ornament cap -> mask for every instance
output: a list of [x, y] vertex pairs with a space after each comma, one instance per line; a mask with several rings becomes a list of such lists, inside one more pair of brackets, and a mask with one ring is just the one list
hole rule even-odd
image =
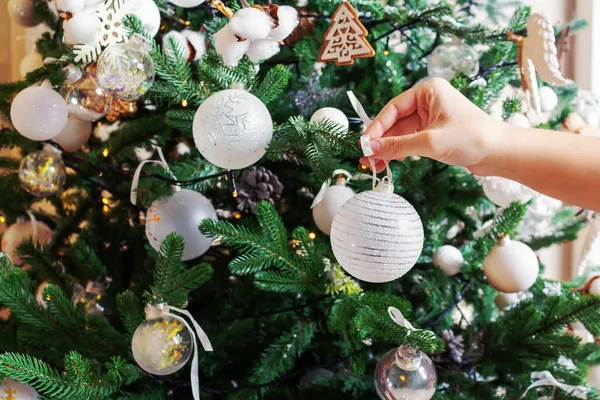
[[499, 245], [504, 246], [510, 243], [511, 241], [510, 235], [503, 235], [498, 242]]
[[395, 358], [397, 365], [403, 369], [408, 371], [412, 371], [416, 370], [421, 366], [422, 358], [422, 352], [418, 348], [406, 345], [401, 345], [396, 351]]
[[383, 193], [393, 193], [394, 191], [394, 187], [392, 183], [390, 181], [388, 177], [384, 177], [375, 188], [375, 191]]

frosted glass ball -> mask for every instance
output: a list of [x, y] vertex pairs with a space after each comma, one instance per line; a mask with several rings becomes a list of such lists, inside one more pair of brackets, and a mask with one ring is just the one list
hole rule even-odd
[[29, 73], [37, 69], [42, 67], [44, 65], [42, 57], [37, 51], [33, 51], [24, 56], [24, 57], [21, 61], [19, 68], [20, 75], [23, 79]]
[[27, 88], [18, 93], [11, 106], [11, 119], [16, 130], [22, 135], [30, 140], [43, 141], [51, 139], [57, 135], [66, 127], [68, 116], [68, 111], [66, 103], [60, 95], [55, 91], [49, 88], [38, 86]]
[[541, 104], [541, 108], [542, 112], [550, 112], [554, 110], [558, 104], [558, 96], [552, 88], [548, 86], [543, 86], [539, 88], [539, 95]]
[[18, 24], [25, 27], [32, 27], [36, 26], [42, 22], [42, 20], [36, 13], [34, 8], [34, 4], [35, 0], [8, 0], [8, 12], [10, 15], [12, 20]]
[[444, 245], [439, 248], [435, 251], [433, 258], [433, 264], [444, 272], [446, 275], [451, 276], [456, 274], [460, 272], [460, 268], [464, 262], [464, 258], [460, 250], [453, 246], [449, 245]]
[[246, 91], [237, 89], [231, 89], [218, 92], [212, 95], [201, 104], [195, 115], [193, 125], [193, 133], [195, 144], [202, 155], [211, 163], [219, 167], [229, 169], [241, 169], [254, 164], [266, 153], [266, 149], [272, 138], [273, 130], [272, 120], [267, 108], [257, 97]]
[[377, 364], [375, 371], [374, 378], [376, 390], [380, 399], [385, 400], [428, 400], [432, 398], [436, 391], [437, 379], [437, 375], [433, 361], [419, 349], [409, 346], [403, 345], [396, 349], [390, 351], [383, 356]]
[[64, 151], [69, 152], [74, 152], [80, 149], [88, 140], [91, 135], [93, 126], [91, 122], [87, 121], [82, 121], [78, 119], [69, 117], [67, 125], [61, 133], [52, 139], [55, 143], [59, 144]]
[[424, 234], [421, 219], [411, 204], [401, 197], [393, 193], [393, 186], [383, 180], [375, 189], [355, 195], [344, 204], [334, 218], [331, 230], [331, 243], [333, 252], [338, 262], [346, 272], [358, 279], [373, 283], [389, 282], [399, 278], [408, 272], [417, 261], [423, 248]]
[[348, 119], [344, 113], [338, 109], [331, 107], [326, 107], [318, 110], [311, 116], [310, 122], [326, 122], [328, 121], [336, 123], [342, 126], [348, 131], [349, 123]]
[[319, 230], [327, 235], [330, 235], [332, 222], [335, 216], [342, 206], [347, 201], [355, 195], [354, 191], [343, 183], [330, 186], [326, 189], [322, 199], [312, 208], [312, 212], [313, 218]]
[[507, 206], [514, 201], [519, 201], [522, 203], [526, 203], [532, 198], [535, 193], [533, 190], [515, 181], [500, 177], [486, 177], [480, 179], [484, 193], [488, 198], [491, 201], [498, 206], [503, 207]]
[[488, 281], [493, 287], [502, 292], [509, 293], [514, 293], [527, 290], [536, 282], [539, 272], [539, 262], [533, 250], [524, 243], [505, 237], [498, 242], [487, 255], [484, 260], [483, 269]]
[[105, 49], [102, 54], [98, 59], [96, 72], [99, 86], [106, 90], [109, 94], [120, 99], [130, 101], [136, 100], [147, 92], [153, 84], [155, 77], [155, 67], [153, 61], [143, 43], [141, 43], [141, 39], [132, 38], [126, 43], [114, 44]]
[[47, 147], [46, 149], [31, 153], [22, 159], [19, 167], [18, 174], [21, 188], [30, 194], [37, 197], [45, 197], [54, 195], [60, 192], [63, 188], [66, 181], [66, 169], [59, 151]]
[[[8, 256], [14, 265], [18, 266], [23, 264], [23, 260], [18, 257], [17, 248], [22, 242], [31, 238], [34, 236], [34, 224], [30, 221], [18, 221], [8, 227], [2, 236], [1, 247], [2, 252]], [[46, 224], [41, 221], [36, 221], [35, 226], [35, 242], [39, 245], [44, 245], [50, 242], [52, 237], [53, 232]]]
[[174, 316], [159, 316], [161, 317], [147, 320], [140, 324], [134, 333], [132, 340], [132, 352], [135, 360], [140, 367], [151, 374], [158, 375], [168, 375], [177, 371], [183, 367], [189, 359], [193, 350], [192, 336], [181, 318]]
[[0, 398], [9, 400], [36, 400], [40, 398], [40, 396], [36, 390], [31, 386], [17, 381], [9, 378], [6, 378], [0, 381]]
[[453, 40], [452, 42], [439, 45], [432, 53], [429, 58], [428, 65], [428, 73], [430, 77], [439, 77], [450, 80], [459, 74], [464, 74], [470, 77], [477, 75], [479, 71], [479, 58], [478, 54], [473, 48], [459, 40]]
[[108, 92], [101, 88], [98, 84], [97, 76], [95, 72], [86, 70], [82, 72], [80, 79], [72, 83], [67, 83], [61, 88], [60, 93], [66, 101], [70, 117], [74, 117], [83, 121], [95, 121], [105, 116], [109, 110], [112, 100]]
[[216, 211], [210, 202], [202, 194], [189, 190], [184, 189], [174, 193], [171, 197], [154, 201], [146, 214], [146, 235], [152, 247], [158, 251], [162, 242], [168, 234], [175, 232], [184, 238], [184, 251], [181, 259], [185, 261], [199, 257], [209, 249], [212, 243], [212, 239], [199, 232], [199, 225], [205, 219], [217, 220]]

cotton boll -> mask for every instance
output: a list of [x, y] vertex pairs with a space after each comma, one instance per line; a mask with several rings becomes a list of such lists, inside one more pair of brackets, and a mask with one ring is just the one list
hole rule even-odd
[[250, 46], [251, 42], [248, 40], [238, 42], [237, 38], [233, 32], [230, 23], [213, 35], [216, 51], [220, 54], [223, 59], [224, 63], [232, 67], [237, 66], [239, 62]]
[[268, 39], [254, 40], [246, 53], [246, 54], [251, 61], [256, 63], [257, 62], [268, 59], [275, 55], [280, 51], [280, 47], [277, 41]]
[[276, 28], [272, 29], [269, 35], [269, 38], [278, 41], [283, 40], [289, 36], [298, 24], [299, 20], [297, 11], [294, 7], [288, 6], [279, 6], [278, 11], [279, 24]]
[[193, 31], [187, 30], [180, 32], [187, 40], [195, 52], [193, 55], [193, 60], [195, 61], [201, 59], [205, 55], [206, 51], [206, 41], [205, 36], [201, 33]]
[[184, 59], [188, 60], [189, 54], [189, 49], [188, 42], [182, 33], [176, 31], [172, 31], [162, 37], [162, 47], [165, 54], [168, 58], [175, 58], [176, 56], [175, 51], [171, 45], [172, 41], [180, 51]]
[[83, 10], [84, 6], [85, 5], [83, 0], [56, 0], [56, 6], [59, 11], [73, 13], [71, 14], [75, 14]]
[[251, 40], [266, 39], [271, 32], [272, 23], [270, 17], [264, 12], [256, 8], [243, 8], [237, 12], [231, 19], [229, 24], [231, 27], [232, 32], [240, 38]]
[[101, 28], [101, 24], [99, 18], [92, 12], [80, 12], [67, 21], [64, 21], [63, 25], [64, 31], [64, 42], [71, 45], [78, 44], [93, 44], [97, 35]]

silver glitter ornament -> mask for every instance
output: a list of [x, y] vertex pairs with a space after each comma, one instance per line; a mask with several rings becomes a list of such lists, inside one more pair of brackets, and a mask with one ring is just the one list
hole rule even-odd
[[419, 349], [409, 346], [404, 345], [386, 353], [383, 357], [377, 364], [374, 377], [376, 390], [381, 400], [428, 400], [432, 398], [436, 392], [437, 376], [434, 364], [430, 358]]
[[410, 203], [398, 195], [393, 193], [393, 187], [385, 177], [375, 189], [358, 194], [348, 200], [341, 208], [334, 218], [331, 229], [331, 242], [334, 255], [344, 270], [357, 279], [373, 283], [380, 283], [392, 281], [403, 276], [415, 265], [422, 251], [424, 238], [423, 227], [420, 217]]

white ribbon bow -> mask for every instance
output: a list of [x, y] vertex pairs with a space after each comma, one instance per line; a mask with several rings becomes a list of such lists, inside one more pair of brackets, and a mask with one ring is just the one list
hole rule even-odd
[[[370, 157], [374, 154], [370, 144], [370, 137], [367, 135], [362, 135], [360, 139], [361, 148], [363, 152], [364, 156], [368, 158], [372, 172], [373, 170], [372, 183], [373, 189], [375, 188], [377, 180], [377, 173], [375, 167], [375, 161]], [[371, 120], [368, 115], [365, 111], [364, 108], [352, 91], [347, 91], [347, 94], [354, 109], [367, 128], [371, 124]], [[392, 181], [392, 173], [389, 167], [389, 162], [384, 160], [385, 161], [387, 177], [390, 183]]]
[[576, 397], [582, 399], [587, 399], [587, 395], [588, 389], [584, 386], [574, 386], [565, 384], [560, 382], [548, 371], [543, 371], [539, 372], [532, 372], [531, 377], [532, 381], [538, 379], [529, 386], [521, 397], [524, 398], [531, 389], [542, 386], [552, 386], [557, 387], [561, 389], [566, 392], [568, 392], [570, 396]]
[[416, 331], [419, 329], [414, 328], [410, 322], [404, 317], [400, 310], [392, 306], [391, 306], [389, 307], [388, 308], [388, 313], [393, 322], [397, 323], [396, 324], [409, 330], [409, 335], [411, 331]]
[[[145, 160], [141, 162], [136, 169], [133, 177], [132, 182], [130, 193], [130, 200], [133, 205], [137, 205], [137, 189], [139, 185], [139, 181], [143, 166], [149, 163], [157, 164], [161, 165], [173, 178], [175, 177], [171, 173], [161, 148], [156, 146], [155, 146], [160, 159], [161, 160]], [[174, 191], [180, 190], [179, 186], [173, 186]]]
[[[196, 337], [197, 337], [205, 351], [213, 352], [213, 348], [207, 335], [197, 322], [195, 320], [189, 311], [171, 306], [167, 304], [163, 303], [158, 305], [152, 305], [148, 304], [145, 309], [146, 313], [146, 319], [154, 319], [163, 316], [168, 316], [175, 317], [181, 320], [191, 333], [192, 338], [193, 354], [190, 376], [192, 391], [194, 400], [200, 400], [200, 392], [198, 370], [198, 347], [196, 343]], [[178, 315], [171, 312], [172, 310], [187, 317], [191, 322], [194, 328], [193, 330], [186, 320]]]

